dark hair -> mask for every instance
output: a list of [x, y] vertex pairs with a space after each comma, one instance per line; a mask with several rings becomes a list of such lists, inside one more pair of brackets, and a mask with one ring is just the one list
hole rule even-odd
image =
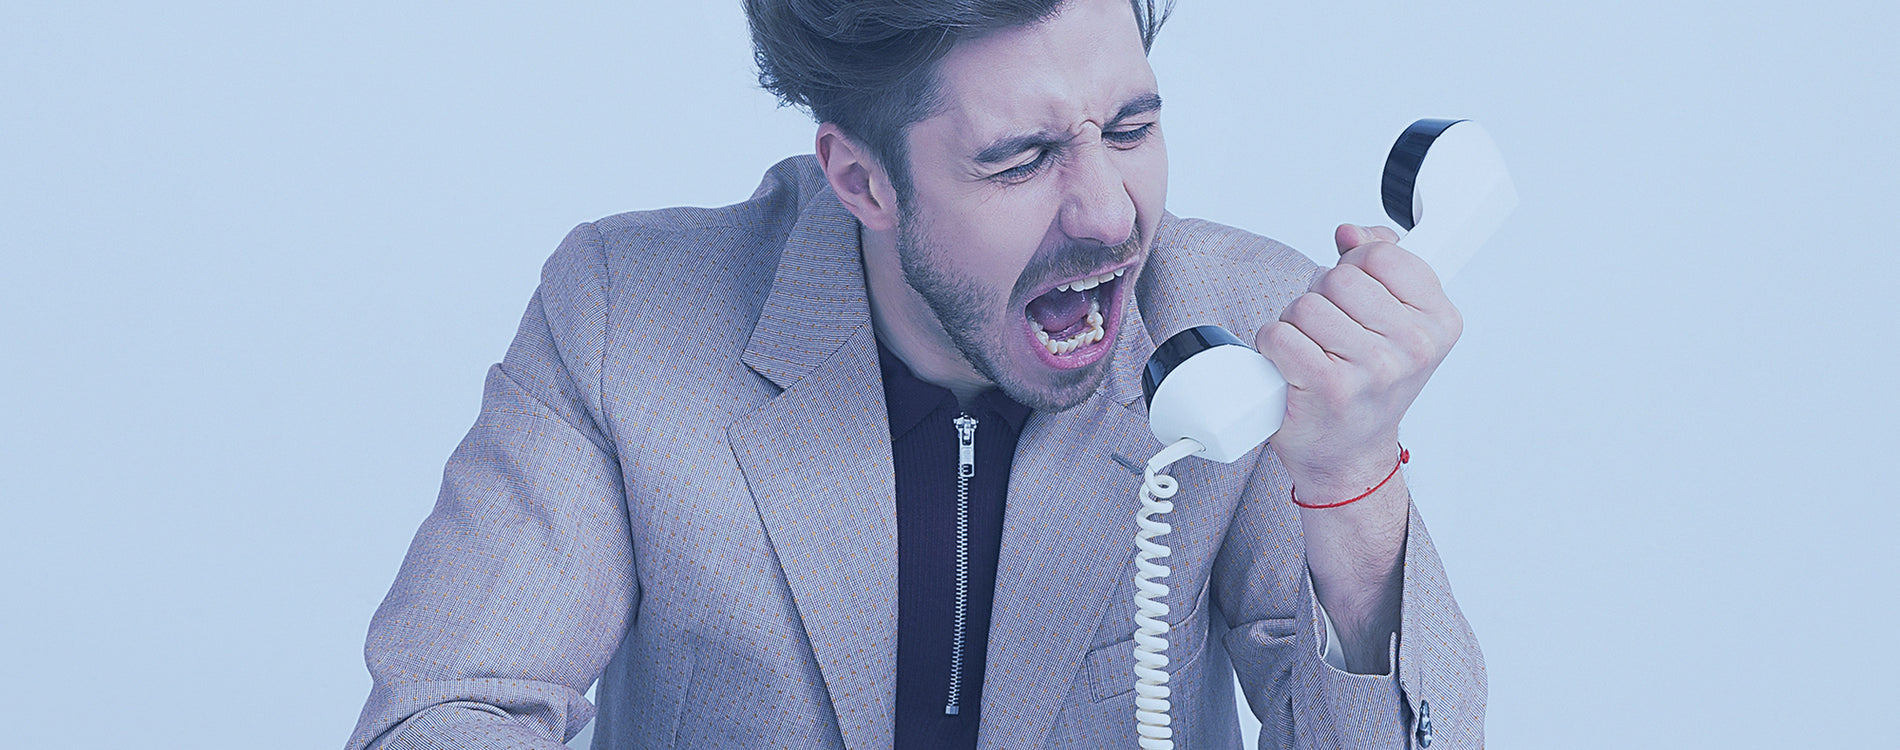
[[[865, 146], [889, 173], [901, 201], [909, 202], [910, 186], [905, 135], [910, 125], [927, 118], [937, 105], [936, 63], [959, 42], [1004, 29], [1033, 24], [1053, 16], [1068, 0], [745, 0], [761, 85], [786, 104], [806, 108], [817, 121], [832, 123]], [[1145, 50], [1149, 48], [1171, 9], [1172, 1], [1130, 0]]]

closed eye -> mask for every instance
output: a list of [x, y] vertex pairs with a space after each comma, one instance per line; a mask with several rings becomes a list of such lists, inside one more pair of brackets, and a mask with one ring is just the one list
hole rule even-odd
[[1038, 173], [1052, 160], [1051, 151], [1047, 147], [1038, 150], [1034, 159], [1025, 163], [994, 174], [991, 178], [1010, 184], [1022, 183]]
[[1140, 143], [1150, 136], [1156, 123], [1150, 122], [1133, 128], [1113, 130], [1103, 132], [1103, 138], [1112, 143], [1123, 146], [1131, 147]]

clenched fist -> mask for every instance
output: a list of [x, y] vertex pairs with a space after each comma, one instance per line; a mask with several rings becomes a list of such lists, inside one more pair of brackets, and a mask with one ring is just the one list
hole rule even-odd
[[1316, 280], [1308, 292], [1288, 306], [1279, 320], [1262, 327], [1255, 335], [1255, 347], [1276, 365], [1288, 382], [1287, 416], [1271, 443], [1291, 473], [1303, 502], [1330, 502], [1358, 495], [1389, 474], [1397, 457], [1397, 430], [1405, 413], [1462, 332], [1462, 317], [1446, 296], [1435, 272], [1423, 261], [1396, 244], [1398, 237], [1391, 229], [1341, 225], [1334, 234], [1340, 261]]

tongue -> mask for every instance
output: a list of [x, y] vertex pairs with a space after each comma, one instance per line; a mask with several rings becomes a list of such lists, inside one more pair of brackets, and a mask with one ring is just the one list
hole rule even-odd
[[1045, 331], [1054, 334], [1068, 330], [1084, 319], [1090, 311], [1090, 294], [1083, 292], [1053, 290], [1030, 301], [1027, 307], [1028, 315]]

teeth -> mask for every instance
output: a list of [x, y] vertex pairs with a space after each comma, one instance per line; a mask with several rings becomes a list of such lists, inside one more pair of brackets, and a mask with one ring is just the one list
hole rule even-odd
[[1104, 324], [1104, 318], [1101, 314], [1099, 301], [1091, 300], [1091, 312], [1086, 316], [1087, 327], [1081, 332], [1070, 338], [1062, 340], [1053, 340], [1046, 330], [1038, 328], [1036, 332], [1039, 342], [1053, 355], [1060, 356], [1104, 339], [1106, 335]]
[[1077, 292], [1086, 291], [1123, 275], [1125, 269], [1104, 273], [1100, 275], [1058, 285], [1057, 290], [1062, 291], [1073, 291]]

